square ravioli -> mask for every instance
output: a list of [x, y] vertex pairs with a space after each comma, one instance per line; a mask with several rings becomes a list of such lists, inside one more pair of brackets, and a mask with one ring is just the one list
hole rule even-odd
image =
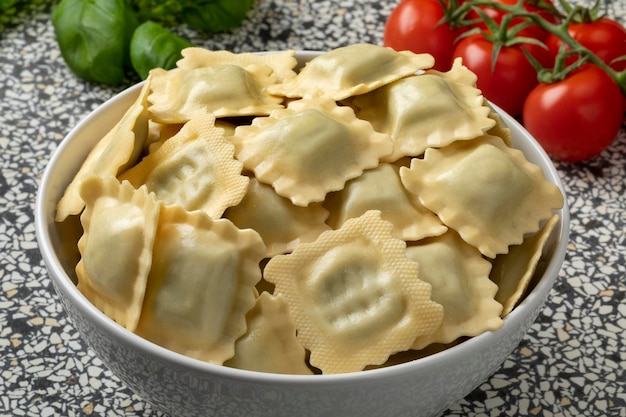
[[295, 78], [268, 87], [268, 91], [273, 94], [294, 98], [305, 98], [328, 97], [336, 101], [340, 101], [349, 97], [368, 92], [403, 77], [424, 69], [431, 68], [434, 64], [434, 58], [428, 54], [417, 54], [407, 51], [398, 52], [393, 49], [371, 44], [360, 43], [338, 48], [325, 53], [309, 61]]
[[503, 306], [502, 317], [508, 315], [523, 297], [540, 264], [544, 248], [550, 237], [552, 232], [559, 220], [559, 216], [554, 214], [536, 234], [526, 237], [522, 244], [512, 246], [507, 254], [498, 255], [493, 261], [493, 266], [490, 277], [498, 286], [498, 291], [495, 297]]
[[255, 178], [251, 178], [247, 193], [241, 203], [226, 210], [224, 217], [230, 220], [241, 229], [250, 228], [258, 232], [267, 246], [267, 257], [290, 252], [300, 243], [315, 240], [320, 233], [330, 228], [325, 222], [329, 213], [318, 203], [312, 203], [306, 207], [296, 206], [289, 200], [276, 194], [271, 186], [261, 183]]
[[392, 144], [388, 135], [376, 132], [368, 122], [356, 118], [351, 108], [337, 105], [333, 100], [299, 100], [291, 102], [286, 109], [273, 111], [268, 117], [256, 117], [250, 126], [238, 126], [231, 140], [235, 145], [237, 158], [243, 162], [245, 168], [251, 171], [260, 182], [271, 184], [278, 194], [291, 200], [295, 205], [306, 206], [312, 202], [322, 202], [328, 192], [342, 189], [347, 180], [357, 177], [366, 169], [378, 166], [380, 159], [391, 152]]
[[335, 229], [340, 227], [347, 219], [357, 217], [369, 210], [377, 210], [381, 211], [382, 218], [393, 224], [394, 236], [405, 241], [418, 240], [427, 237], [439, 235], [445, 232], [447, 228], [434, 213], [424, 207], [414, 195], [406, 191], [399, 177], [399, 166], [383, 163], [377, 167], [366, 171], [359, 177], [348, 182], [343, 190], [328, 195], [323, 205], [331, 213], [327, 223]]
[[265, 91], [267, 86], [273, 83], [271, 68], [257, 65], [245, 67], [224, 63], [212, 66], [189, 69], [177, 68], [168, 71], [158, 68], [151, 70], [150, 74], [153, 78], [154, 88], [148, 99], [150, 103], [149, 110], [154, 121], [168, 124], [185, 123], [196, 113], [207, 113], [219, 117], [246, 116], [268, 114], [271, 110], [283, 107], [281, 98], [272, 96]]
[[289, 306], [282, 297], [263, 292], [257, 299], [254, 308], [247, 313], [248, 331], [236, 343], [234, 357], [224, 362], [225, 366], [261, 372], [301, 375], [309, 375], [313, 373], [306, 363], [306, 353], [304, 348], [298, 341], [296, 337], [296, 327], [289, 313]]
[[369, 211], [361, 216], [346, 221], [340, 229], [323, 232], [315, 242], [301, 244], [290, 255], [279, 255], [272, 258], [265, 267], [264, 278], [275, 285], [275, 293], [285, 297], [298, 331], [297, 338], [311, 352], [310, 363], [326, 374], [360, 371], [368, 365], [382, 364], [393, 354], [410, 348], [416, 338], [430, 334], [440, 326], [443, 316], [443, 307], [431, 299], [431, 285], [418, 278], [418, 263], [406, 257], [406, 243], [392, 236], [393, 224], [381, 219], [379, 211]]
[[144, 158], [135, 166], [119, 176], [120, 180], [127, 180], [136, 187], [144, 185], [162, 201], [167, 204], [176, 204], [190, 211], [201, 210], [216, 218], [221, 217], [225, 209], [239, 203], [246, 193], [249, 181], [248, 177], [242, 175], [242, 163], [234, 158], [235, 146], [225, 137], [223, 129], [216, 127], [214, 117], [207, 114], [198, 114], [187, 123], [173, 136], [167, 140], [155, 151]]
[[420, 278], [432, 285], [432, 299], [443, 306], [444, 316], [441, 326], [432, 334], [418, 337], [414, 342], [412, 349], [422, 349], [433, 343], [448, 344], [463, 336], [475, 336], [484, 332], [496, 330], [502, 326], [503, 322], [501, 318], [502, 306], [494, 297], [499, 288], [490, 279], [491, 263], [483, 257], [477, 249], [463, 241], [454, 230], [450, 230], [443, 235], [411, 243], [407, 248], [407, 256], [418, 262], [420, 269]]
[[57, 204], [55, 221], [59, 222], [64, 220], [70, 215], [80, 214], [84, 207], [84, 203], [79, 194], [82, 181], [89, 176], [96, 175], [101, 177], [114, 176], [135, 164], [140, 157], [148, 135], [149, 127], [148, 103], [147, 98], [151, 88], [151, 77], [148, 77], [136, 100], [125, 113], [121, 119], [96, 145], [88, 155], [81, 167], [65, 191], [63, 196]]
[[357, 110], [357, 116], [371, 122], [376, 130], [390, 135], [394, 144], [394, 152], [384, 160], [392, 162], [405, 156], [419, 156], [429, 147], [440, 147], [445, 146], [457, 140], [468, 140], [480, 136], [497, 123], [489, 117], [491, 110], [484, 102], [482, 94], [476, 87], [476, 76], [456, 59], [451, 70], [445, 73], [429, 69], [423, 73], [405, 77], [366, 94], [354, 97], [351, 103]]
[[129, 330], [134, 331], [139, 319], [143, 303], [148, 274], [152, 264], [152, 249], [157, 227], [160, 205], [155, 196], [148, 193], [145, 187], [136, 190], [127, 182], [120, 184], [114, 176], [104, 178], [93, 176], [84, 179], [81, 184], [80, 194], [86, 206], [80, 218], [84, 232], [77, 244], [81, 257], [76, 269], [78, 280], [78, 289], [97, 307], [111, 318]]
[[188, 212], [177, 206], [162, 206], [153, 251], [153, 261], [148, 280], [142, 313], [136, 330], [137, 334], [159, 345], [188, 356], [220, 365], [234, 355], [235, 341], [246, 332], [245, 316], [255, 303], [255, 286], [261, 278], [259, 263], [265, 255], [265, 248], [259, 235], [252, 230], [240, 230], [226, 219], [213, 220], [202, 211]]
[[278, 52], [264, 53], [234, 53], [224, 50], [210, 50], [198, 47], [189, 47], [181, 51], [182, 58], [176, 64], [177, 67], [186, 70], [190, 70], [224, 64], [236, 65], [243, 68], [251, 66], [262, 66], [270, 68], [272, 81], [278, 83], [295, 77], [297, 72], [293, 71], [297, 64], [295, 56], [295, 51], [291, 50]]
[[537, 232], [540, 222], [552, 216], [554, 210], [559, 209], [564, 205], [563, 195], [558, 187], [547, 180], [540, 168], [527, 160], [521, 151], [506, 146], [502, 138], [486, 135], [470, 141], [457, 141], [441, 149], [429, 148], [422, 159], [413, 158], [410, 168], [402, 167], [400, 173], [403, 183], [407, 189], [417, 195], [425, 206], [437, 214], [444, 224], [457, 231], [464, 240], [479, 249], [483, 255], [492, 258], [499, 254], [508, 252], [510, 245], [522, 243], [525, 234]]

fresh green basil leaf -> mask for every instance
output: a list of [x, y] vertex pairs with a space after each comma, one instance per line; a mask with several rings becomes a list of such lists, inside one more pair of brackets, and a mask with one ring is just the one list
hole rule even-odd
[[188, 40], [176, 35], [158, 23], [151, 21], [146, 21], [137, 27], [132, 37], [130, 45], [130, 56], [133, 67], [143, 80], [146, 78], [150, 70], [158, 67], [166, 69], [170, 69], [175, 67], [177, 62], [181, 57], [181, 50], [192, 45]]
[[[140, 20], [142, 21], [152, 20], [170, 27], [180, 24], [178, 16], [182, 9], [184, 1], [178, 0], [132, 0], [131, 2]], [[185, 0], [189, 2], [193, 0]]]
[[5, 11], [8, 11], [10, 7], [14, 6], [17, 2], [19, 0], [0, 0], [0, 12], [5, 13]]
[[124, 59], [123, 63], [125, 69], [131, 69], [132, 65], [130, 57], [130, 42], [135, 30], [139, 26], [139, 21], [133, 9], [129, 4], [132, 3], [127, 0], [125, 0], [127, 5], [124, 9], [125, 17], [124, 16], [125, 26], [125, 42]]
[[63, 0], [53, 9], [52, 20], [57, 38], [64, 60], [72, 71], [84, 80], [100, 82], [108, 84], [118, 84], [123, 81], [125, 74], [124, 64], [128, 61], [128, 48], [131, 34], [137, 24], [136, 19], [126, 0]]
[[247, 13], [254, 3], [254, 0], [199, 0], [190, 4], [186, 4], [181, 13], [182, 20], [191, 27], [206, 32], [221, 32], [240, 25], [245, 18]]

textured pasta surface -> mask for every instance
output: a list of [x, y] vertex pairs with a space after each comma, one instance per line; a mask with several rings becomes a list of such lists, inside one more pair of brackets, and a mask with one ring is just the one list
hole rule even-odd
[[503, 325], [503, 320], [523, 299], [542, 270], [543, 255], [560, 218], [554, 213], [565, 204], [560, 189], [518, 150], [512, 147], [512, 133], [476, 88], [476, 76], [457, 59], [449, 72], [434, 71], [432, 57], [368, 44], [356, 44], [323, 53], [298, 69], [294, 51], [255, 54], [187, 48], [173, 70], [154, 69], [134, 104], [93, 149], [57, 204], [57, 222], [80, 215], [83, 236], [77, 241], [80, 258], [76, 266], [79, 290], [99, 309], [126, 328], [163, 347], [203, 361], [252, 371], [309, 375], [355, 372], [422, 358]]

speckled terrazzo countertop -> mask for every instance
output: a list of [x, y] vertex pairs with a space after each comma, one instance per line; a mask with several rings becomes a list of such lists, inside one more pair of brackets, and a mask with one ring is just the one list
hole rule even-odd
[[[57, 47], [50, 19], [50, 2], [32, 1], [14, 16], [0, 16], [0, 415], [75, 416], [145, 416], [160, 415], [125, 386], [94, 355], [65, 316], [39, 254], [33, 224], [33, 211], [39, 179], [54, 149], [69, 130], [98, 105], [131, 84], [115, 88], [81, 82], [67, 69]], [[611, 147], [595, 160], [578, 164], [556, 163], [565, 184], [571, 208], [571, 241], [564, 266], [544, 310], [516, 350], [488, 380], [444, 414], [450, 416], [512, 416], [516, 415], [571, 416], [626, 416], [626, 233], [626, 127]], [[202, 39], [191, 33], [193, 43], [213, 49], [228, 49], [236, 52], [287, 49], [325, 50], [356, 42], [381, 43], [384, 21], [397, 1], [363, 0], [313, 1], [297, 0], [259, 0], [243, 26], [229, 33]], [[613, 0], [609, 14], [626, 22], [626, 4], [623, 0]]]

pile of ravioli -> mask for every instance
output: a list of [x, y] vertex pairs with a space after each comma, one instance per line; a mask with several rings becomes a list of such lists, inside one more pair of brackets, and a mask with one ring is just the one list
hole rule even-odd
[[299, 68], [293, 51], [264, 54], [236, 54], [189, 47], [174, 70], [153, 69], [134, 103], [93, 149], [57, 204], [57, 222], [79, 215], [82, 228], [76, 272], [80, 291], [99, 309], [127, 329], [163, 347], [207, 362], [262, 372], [301, 374], [354, 372], [398, 362], [398, 358], [417, 357], [502, 326], [504, 318], [524, 296], [564, 202], [560, 189], [511, 145], [510, 132], [476, 89], [476, 76], [456, 60], [450, 72], [435, 72], [433, 57], [366, 44], [356, 44], [323, 53]]

